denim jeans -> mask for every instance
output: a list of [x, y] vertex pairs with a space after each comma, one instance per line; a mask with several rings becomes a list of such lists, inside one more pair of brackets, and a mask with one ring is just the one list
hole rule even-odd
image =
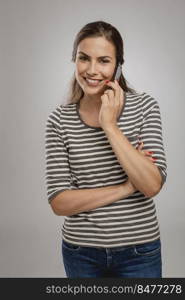
[[153, 241], [138, 245], [124, 246], [112, 248], [106, 248], [84, 247], [72, 244], [62, 240], [62, 253], [64, 266], [66, 274], [68, 278], [92, 278], [96, 277], [103, 278], [107, 277], [132, 278], [161, 278], [162, 276], [161, 247], [161, 243], [160, 239]]

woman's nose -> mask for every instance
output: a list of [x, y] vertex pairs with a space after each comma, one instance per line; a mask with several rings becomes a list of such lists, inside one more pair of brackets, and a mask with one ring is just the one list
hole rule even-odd
[[95, 63], [90, 63], [87, 69], [87, 73], [91, 75], [93, 75], [97, 73], [97, 67]]

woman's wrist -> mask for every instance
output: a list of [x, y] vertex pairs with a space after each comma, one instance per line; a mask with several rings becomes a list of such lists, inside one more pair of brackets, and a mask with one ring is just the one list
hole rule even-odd
[[132, 184], [130, 180], [127, 180], [127, 181], [120, 185], [119, 184], [120, 194], [122, 198], [124, 198], [129, 196], [133, 194], [136, 190], [136, 189], [133, 184]]
[[128, 179], [126, 183], [127, 183], [128, 187], [128, 189], [129, 189], [131, 193], [133, 193], [137, 190], [130, 180]]

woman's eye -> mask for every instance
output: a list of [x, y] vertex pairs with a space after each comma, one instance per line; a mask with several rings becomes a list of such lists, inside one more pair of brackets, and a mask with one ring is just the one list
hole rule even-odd
[[108, 63], [110, 62], [106, 60], [102, 60], [103, 63]]
[[79, 57], [80, 60], [86, 60], [88, 58], [84, 57]]

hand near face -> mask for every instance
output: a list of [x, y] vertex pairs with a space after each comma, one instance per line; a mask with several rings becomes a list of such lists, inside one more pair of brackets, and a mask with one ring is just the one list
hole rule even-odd
[[107, 89], [101, 97], [102, 104], [101, 107], [99, 114], [99, 120], [100, 126], [104, 129], [111, 126], [116, 126], [117, 124], [117, 120], [124, 104], [124, 93], [117, 80], [113, 82], [111, 81], [107, 83], [107, 86], [111, 87], [113, 89]]

